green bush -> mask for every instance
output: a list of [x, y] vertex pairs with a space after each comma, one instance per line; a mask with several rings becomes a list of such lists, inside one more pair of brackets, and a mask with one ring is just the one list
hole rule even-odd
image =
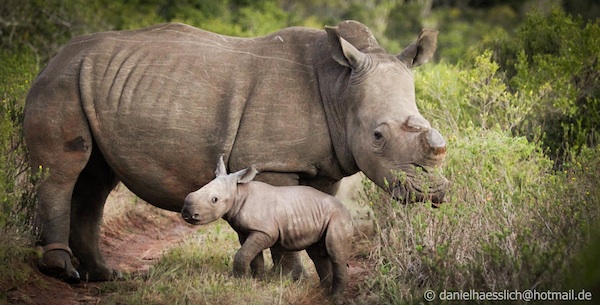
[[520, 21], [519, 15], [512, 8], [507, 5], [499, 5], [488, 10], [461, 8], [455, 7], [434, 10], [426, 20], [424, 27], [432, 27], [439, 30], [438, 49], [436, 57], [452, 63], [457, 63], [465, 59], [471, 46], [477, 45], [482, 38], [497, 31], [503, 31], [511, 29]]
[[[23, 103], [36, 69], [35, 58], [30, 52], [23, 52], [19, 54], [12, 54], [3, 50], [0, 54], [0, 88], [2, 88], [0, 106], [0, 171], [0, 203], [2, 203], [2, 213], [0, 213], [0, 228], [7, 228], [28, 223], [30, 216], [28, 209], [31, 204], [29, 184], [29, 167], [26, 161], [22, 131]], [[28, 212], [24, 214], [20, 212]]]
[[539, 92], [511, 92], [506, 85], [504, 75], [498, 71], [500, 66], [492, 60], [492, 51], [485, 51], [476, 57], [472, 67], [464, 68], [459, 65], [451, 65], [443, 63], [433, 66], [420, 68], [416, 73], [416, 87], [417, 95], [420, 99], [420, 106], [425, 116], [440, 121], [434, 125], [439, 125], [443, 133], [457, 134], [465, 128], [476, 127], [485, 129], [498, 128], [502, 130], [513, 132], [529, 117], [533, 115], [534, 107], [548, 95], [547, 88], [541, 88]]
[[29, 268], [24, 265], [23, 257], [29, 257], [33, 254], [31, 246], [34, 233], [31, 228], [33, 215], [34, 195], [35, 191], [34, 186], [39, 177], [32, 176], [25, 157], [26, 153], [22, 135], [23, 101], [28, 89], [37, 69], [35, 56], [30, 52], [26, 51], [14, 54], [3, 49], [0, 53], [0, 194], [0, 257], [0, 287], [12, 287], [27, 280]]
[[[438, 209], [432, 209], [429, 203], [400, 205], [367, 180], [364, 199], [373, 209], [378, 238], [372, 257], [376, 260], [380, 275], [365, 284], [371, 292], [377, 296], [377, 304], [422, 303], [424, 290], [431, 289], [437, 292], [475, 289], [483, 291], [520, 290], [535, 288], [540, 291], [565, 289], [565, 285], [573, 271], [577, 255], [591, 236], [589, 228], [597, 219], [600, 209], [600, 196], [593, 182], [600, 178], [597, 168], [600, 163], [598, 157], [584, 158], [575, 162], [571, 168], [559, 173], [553, 173], [553, 162], [535, 145], [522, 138], [516, 138], [503, 131], [469, 129], [448, 140], [449, 148], [445, 173], [452, 183], [447, 202]], [[589, 151], [597, 155], [600, 151]]]
[[600, 119], [600, 20], [584, 23], [581, 18], [575, 18], [559, 10], [554, 10], [548, 17], [535, 12], [529, 14], [525, 21], [517, 27], [514, 35], [497, 31], [493, 36], [486, 38], [481, 48], [494, 50], [494, 60], [500, 64], [499, 72], [505, 76], [509, 91], [521, 95], [544, 95], [542, 99], [530, 105], [533, 109], [517, 127], [517, 134], [526, 136], [530, 138], [541, 137], [550, 154], [561, 163], [569, 153], [579, 153], [584, 146], [592, 147], [598, 144]]

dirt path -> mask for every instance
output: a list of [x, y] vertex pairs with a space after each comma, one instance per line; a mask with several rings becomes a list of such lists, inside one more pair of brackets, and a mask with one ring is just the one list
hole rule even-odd
[[[192, 227], [179, 218], [179, 214], [159, 210], [148, 205], [142, 208], [141, 204], [128, 211], [122, 217], [115, 217], [105, 223], [102, 229], [101, 248], [107, 263], [125, 273], [146, 273], [153, 264], [162, 256], [163, 252], [178, 244], [197, 229]], [[70, 285], [63, 282], [40, 274], [41, 279], [34, 279], [28, 284], [11, 291], [8, 296], [9, 304], [42, 305], [90, 304], [97, 304], [101, 300], [100, 285], [93, 283], [83, 283], [75, 285]]]
[[[104, 222], [101, 233], [101, 248], [108, 265], [112, 266], [125, 273], [135, 274], [140, 273], [146, 273], [153, 264], [157, 262], [165, 251], [177, 245], [197, 229], [186, 223], [180, 218], [178, 213], [168, 212], [154, 207], [138, 199], [124, 187], [120, 186], [110, 196], [105, 207]], [[8, 293], [8, 304], [43, 305], [87, 304], [97, 304], [101, 299], [100, 284], [90, 283], [83, 283], [75, 285], [70, 285], [56, 279], [38, 274], [26, 285], [21, 286]]]

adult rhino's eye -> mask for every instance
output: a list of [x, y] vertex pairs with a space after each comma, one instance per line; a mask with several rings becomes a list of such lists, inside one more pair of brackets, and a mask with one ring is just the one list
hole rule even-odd
[[375, 131], [374, 134], [374, 138], [377, 140], [381, 140], [383, 137], [382, 133], [379, 131]]
[[218, 198], [216, 197], [212, 197], [211, 201], [213, 202], [211, 203], [217, 203], [218, 202]]

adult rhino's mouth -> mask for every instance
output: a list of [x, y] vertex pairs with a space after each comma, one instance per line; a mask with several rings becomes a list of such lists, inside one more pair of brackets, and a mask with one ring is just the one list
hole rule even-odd
[[404, 203], [415, 202], [421, 202], [429, 200], [436, 206], [444, 202], [446, 193], [451, 183], [442, 175], [439, 169], [433, 169], [417, 165], [412, 165], [410, 170], [404, 171], [397, 178], [390, 186], [390, 191], [394, 199]]

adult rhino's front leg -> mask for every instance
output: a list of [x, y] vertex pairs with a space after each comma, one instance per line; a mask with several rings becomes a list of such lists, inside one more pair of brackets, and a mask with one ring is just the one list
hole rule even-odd
[[298, 280], [305, 275], [305, 271], [301, 261], [300, 251], [290, 251], [283, 249], [279, 247], [271, 247], [271, 253], [275, 270], [280, 273], [286, 275], [291, 274], [293, 280]]

